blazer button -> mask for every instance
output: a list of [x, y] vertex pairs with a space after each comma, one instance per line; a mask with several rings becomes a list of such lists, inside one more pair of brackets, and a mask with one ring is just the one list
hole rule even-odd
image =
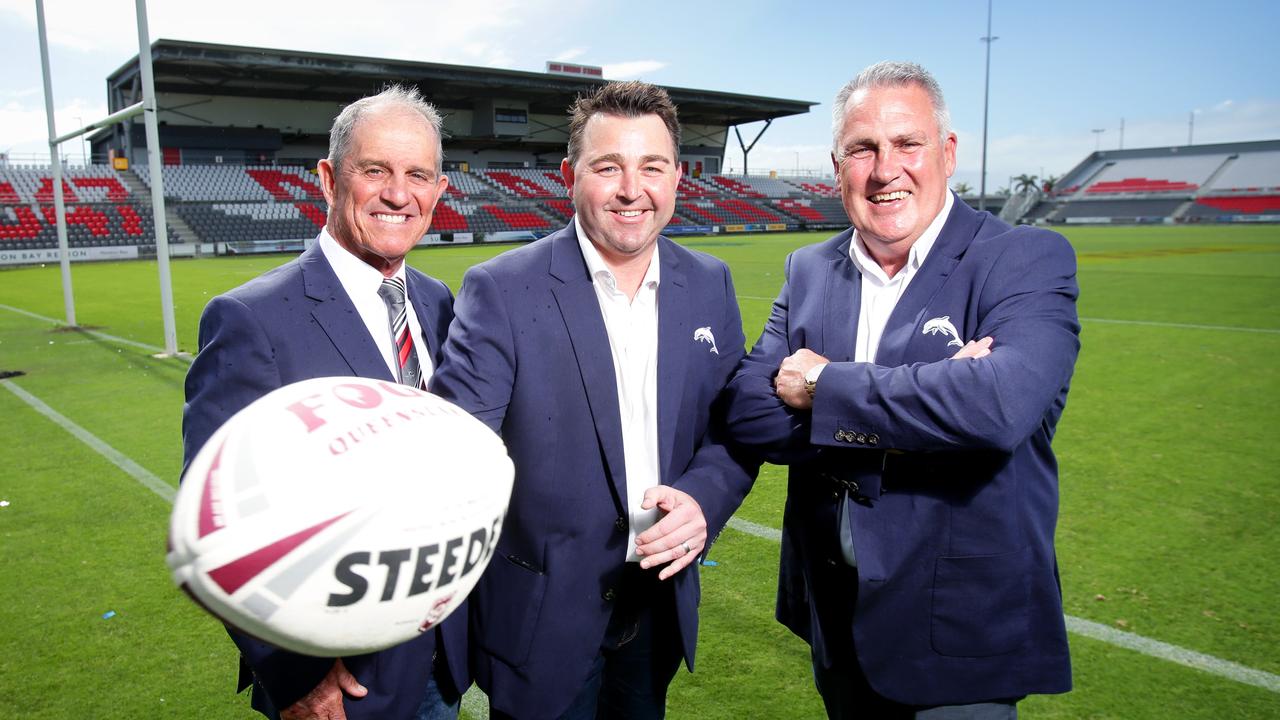
[[859, 489], [859, 484], [855, 481], [851, 480], [847, 482], [847, 487], [850, 493], [857, 493]]
[[605, 590], [602, 594], [602, 599], [608, 602], [612, 602], [616, 596], [613, 587]]
[[835, 440], [843, 442], [844, 440], [844, 430], [837, 430], [834, 435]]
[[872, 445], [878, 444], [879, 436], [875, 433], [868, 433], [866, 440], [867, 444]]
[[615, 522], [615, 529], [618, 531], [627, 531], [627, 520], [623, 517], [619, 516]]
[[867, 441], [867, 435], [861, 432], [857, 432], [855, 436], [856, 442], [860, 444], [865, 444]]

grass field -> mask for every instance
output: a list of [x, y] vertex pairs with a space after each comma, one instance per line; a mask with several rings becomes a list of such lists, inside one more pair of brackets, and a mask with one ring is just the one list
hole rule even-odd
[[[1280, 411], [1280, 227], [1070, 228], [1068, 234], [1079, 255], [1083, 349], [1055, 446], [1062, 466], [1058, 549], [1067, 615], [1262, 671], [1280, 675], [1280, 452], [1274, 439]], [[0, 718], [248, 718], [247, 698], [233, 696], [235, 655], [220, 627], [173, 588], [163, 561], [168, 502], [10, 390], [34, 397], [161, 481], [175, 486], [181, 456], [179, 429], [185, 361], [153, 358], [143, 346], [163, 344], [155, 264], [74, 265], [78, 321], [98, 332], [66, 331], [47, 319], [64, 315], [57, 266], [0, 270], [0, 370], [22, 370], [0, 392], [0, 533]], [[681, 673], [672, 689], [669, 718], [822, 718], [809, 673], [807, 647], [772, 620], [778, 549], [775, 541], [729, 529], [712, 551], [715, 567], [705, 567], [698, 673]], [[1280, 716], [1280, 686], [1259, 687], [1072, 633], [1075, 690], [1067, 695], [1030, 698], [1020, 706], [1026, 718], [1264, 718]], [[792, 234], [688, 239], [687, 244], [722, 257], [733, 267], [749, 342], [757, 336], [779, 287], [784, 254], [821, 236]], [[172, 264], [180, 347], [194, 350], [198, 316], [208, 298], [288, 259], [272, 256], [179, 261]], [[779, 528], [785, 489], [783, 470], [768, 466], [737, 516], [761, 526]], [[456, 288], [466, 267], [505, 248], [458, 247], [416, 251], [409, 261]]]

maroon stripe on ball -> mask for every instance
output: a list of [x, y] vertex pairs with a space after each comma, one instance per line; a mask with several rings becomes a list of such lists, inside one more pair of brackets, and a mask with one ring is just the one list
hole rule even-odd
[[293, 534], [208, 572], [208, 576], [228, 594], [234, 594], [238, 589], [270, 567], [308, 539], [349, 514], [350, 511]]
[[222, 454], [225, 444], [225, 440], [219, 446], [208, 471], [202, 492], [198, 518], [198, 537], [202, 538], [223, 527], [221, 513], [215, 511], [215, 506], [220, 505], [220, 496], [219, 473]]

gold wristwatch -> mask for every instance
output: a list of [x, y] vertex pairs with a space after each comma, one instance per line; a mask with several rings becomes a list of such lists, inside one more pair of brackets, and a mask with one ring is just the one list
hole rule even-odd
[[805, 391], [811, 399], [815, 396], [816, 390], [816, 385], [819, 377], [826, 364], [816, 365], [808, 370], [804, 375], [805, 387]]

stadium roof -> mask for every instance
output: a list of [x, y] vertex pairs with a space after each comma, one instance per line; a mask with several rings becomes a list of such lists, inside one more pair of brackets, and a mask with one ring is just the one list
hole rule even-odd
[[[528, 101], [530, 113], [564, 114], [576, 94], [607, 81], [598, 79], [479, 67], [271, 49], [160, 39], [151, 44], [156, 94], [171, 93], [331, 101], [345, 103], [380, 90], [387, 82], [415, 83], [426, 98], [442, 108], [470, 108], [478, 98], [498, 97]], [[813, 102], [685, 88], [667, 87], [684, 124], [735, 125], [807, 113]], [[107, 77], [109, 90], [131, 88], [140, 75], [137, 55]], [[124, 99], [109, 91], [112, 113]]]

